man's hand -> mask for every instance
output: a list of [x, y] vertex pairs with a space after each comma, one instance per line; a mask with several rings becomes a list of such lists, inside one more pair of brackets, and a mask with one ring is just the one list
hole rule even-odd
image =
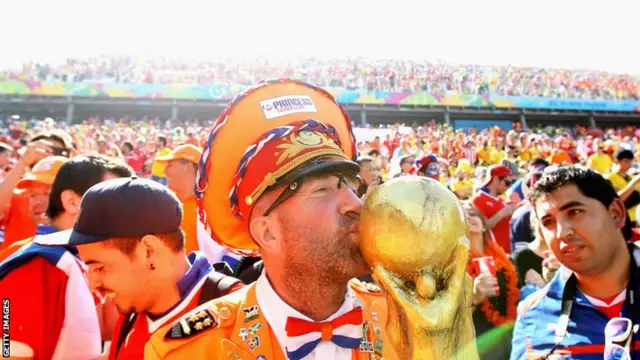
[[546, 281], [544, 280], [543, 276], [539, 274], [539, 273], [532, 269], [530, 269], [526, 272], [525, 277], [525, 283], [535, 285], [539, 287], [543, 287], [546, 285]]
[[473, 291], [472, 304], [476, 305], [482, 303], [487, 296], [492, 297], [497, 295], [499, 290], [499, 286], [497, 280], [492, 276], [488, 274], [481, 274], [475, 278], [473, 284]]
[[546, 259], [543, 260], [542, 265], [542, 275], [545, 281], [548, 282], [551, 280], [561, 265], [559, 261], [553, 255], [549, 255]]
[[50, 156], [52, 153], [51, 143], [44, 140], [39, 140], [28, 144], [24, 153], [20, 159], [20, 162], [25, 166], [32, 166], [39, 161], [46, 157]]
[[509, 203], [502, 211], [505, 215], [506, 216], [511, 216], [515, 210], [519, 208], [520, 204], [518, 203]]

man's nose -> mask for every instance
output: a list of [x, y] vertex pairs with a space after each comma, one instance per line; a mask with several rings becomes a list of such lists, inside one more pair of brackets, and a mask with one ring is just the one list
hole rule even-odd
[[557, 219], [556, 237], [564, 242], [570, 241], [573, 237], [575, 235], [575, 231], [571, 222], [567, 219]]
[[352, 214], [359, 217], [363, 205], [362, 201], [353, 190], [345, 186], [341, 188], [338, 194], [339, 198], [340, 206], [340, 210], [341, 214]]

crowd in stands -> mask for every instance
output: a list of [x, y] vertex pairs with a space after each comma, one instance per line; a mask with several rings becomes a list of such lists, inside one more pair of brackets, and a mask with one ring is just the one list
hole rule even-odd
[[275, 60], [264, 57], [246, 58], [228, 58], [216, 60], [187, 60], [179, 58], [156, 58], [152, 60], [139, 59], [121, 55], [106, 55], [82, 59], [68, 59], [63, 63], [54, 64], [36, 61], [25, 62], [21, 69], [0, 69], [0, 80], [7, 79], [77, 82], [83, 81], [158, 84], [251, 85], [263, 79], [289, 77], [303, 80], [322, 87], [356, 90], [376, 90], [398, 92], [411, 92], [426, 91], [433, 95], [492, 94], [511, 96], [531, 96], [586, 99], [640, 99], [640, 78], [636, 76], [584, 69], [564, 69], [505, 66], [461, 65], [452, 63], [390, 59], [341, 58], [337, 59], [299, 58], [287, 60]]
[[[628, 149], [636, 154], [636, 160], [640, 162], [640, 128], [629, 126], [624, 128], [588, 129], [580, 126], [572, 127], [539, 127], [523, 131], [517, 128], [508, 131], [495, 126], [479, 131], [472, 127], [470, 131], [457, 130], [432, 121], [427, 125], [410, 127], [398, 124], [377, 128], [355, 128], [356, 135], [359, 139], [358, 150], [361, 155], [375, 154], [376, 164], [381, 179], [385, 180], [406, 172], [416, 171], [420, 160], [427, 156], [436, 156], [444, 171], [441, 175], [441, 181], [453, 186], [461, 169], [475, 177], [481, 176], [481, 169], [506, 161], [515, 174], [526, 173], [529, 169], [528, 162], [535, 158], [545, 158], [552, 164], [586, 164], [592, 156], [602, 149], [611, 157], [617, 149]], [[145, 170], [157, 148], [157, 138], [166, 139], [166, 146], [170, 148], [183, 144], [202, 146], [207, 139], [213, 120], [197, 121], [162, 121], [158, 119], [107, 118], [93, 117], [71, 126], [48, 118], [43, 120], [22, 118], [16, 116], [4, 119], [0, 140], [18, 149], [26, 143], [28, 139], [43, 131], [61, 130], [67, 133], [77, 152], [82, 153], [98, 152], [105, 155], [129, 158], [132, 153], [141, 154], [144, 161], [131, 162], [137, 173], [145, 175], [149, 169]], [[604, 173], [612, 166], [607, 162], [602, 165], [594, 165], [597, 170]], [[402, 164], [410, 160], [414, 166], [410, 170]]]

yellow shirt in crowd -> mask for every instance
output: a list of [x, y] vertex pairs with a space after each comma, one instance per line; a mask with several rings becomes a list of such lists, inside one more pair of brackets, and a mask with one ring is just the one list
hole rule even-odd
[[612, 157], [607, 154], [603, 153], [599, 154], [600, 153], [594, 153], [589, 157], [587, 162], [587, 166], [597, 171], [602, 174], [604, 174], [608, 172], [613, 164]]
[[470, 190], [469, 195], [462, 197], [463, 200], [468, 199], [473, 193], [474, 182], [470, 179], [457, 179], [452, 183], [451, 188], [454, 192], [458, 191], [463, 192], [469, 190]]
[[477, 150], [477, 156], [479, 160], [480, 160], [486, 164], [490, 164], [491, 159], [490, 156], [490, 150], [487, 148], [480, 148], [482, 149]]
[[[161, 177], [165, 177], [165, 172], [166, 163], [164, 162], [159, 162], [155, 160], [154, 160], [152, 164], [151, 174], [154, 176]], [[157, 151], [155, 155], [156, 158], [168, 155], [171, 151], [172, 150], [167, 147], [166, 147]]]
[[[628, 185], [628, 181], [624, 177], [617, 173], [608, 173], [603, 176], [609, 180], [617, 192], [618, 191], [622, 190]], [[636, 211], [637, 205], [632, 208], [628, 209], [628, 216], [631, 221], [636, 221]], [[638, 185], [637, 190], [640, 191], [640, 185]]]
[[525, 149], [521, 148], [519, 150], [520, 154], [518, 158], [521, 161], [530, 162], [532, 159], [532, 155], [530, 150], [529, 149]]
[[506, 156], [507, 155], [505, 151], [503, 149], [502, 151], [498, 150], [492, 150], [490, 154], [490, 163], [493, 164], [499, 164]]

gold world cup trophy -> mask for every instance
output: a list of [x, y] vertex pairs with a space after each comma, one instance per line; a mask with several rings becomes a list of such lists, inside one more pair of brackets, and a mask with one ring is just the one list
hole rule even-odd
[[385, 291], [388, 305], [387, 334], [400, 359], [478, 359], [471, 306], [472, 282], [467, 270], [470, 248], [466, 215], [460, 203], [453, 193], [437, 181], [423, 177], [405, 176], [390, 181], [375, 188], [365, 201], [360, 220], [361, 249], [365, 259], [373, 271], [373, 278]]

